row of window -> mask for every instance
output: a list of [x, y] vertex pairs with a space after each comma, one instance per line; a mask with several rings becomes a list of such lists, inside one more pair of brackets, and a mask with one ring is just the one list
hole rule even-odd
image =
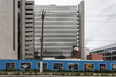
[[[68, 63], [68, 70], [78, 70], [79, 66], [79, 64], [77, 63]], [[53, 63], [53, 70], [62, 70], [63, 68], [63, 63]], [[20, 68], [23, 69], [32, 69], [32, 63], [21, 63], [21, 64]], [[84, 66], [84, 70], [94, 70], [94, 64], [90, 63], [85, 63]], [[15, 63], [11, 62], [6, 62], [6, 69], [15, 69]], [[106, 64], [99, 64], [99, 70], [106, 70]], [[47, 63], [43, 63], [43, 69], [45, 70], [49, 68], [47, 66], [49, 65]], [[112, 64], [112, 68], [111, 66], [112, 70], [116, 70], [116, 64]], [[37, 69], [40, 69], [40, 63], [37, 63]]]
[[116, 50], [116, 47], [111, 47], [113, 48], [109, 48], [101, 50], [95, 52], [91, 52], [91, 54], [97, 53], [101, 53], [105, 51], [105, 52], [113, 50]]
[[[44, 25], [44, 29], [74, 29], [75, 31], [76, 27], [77, 26], [73, 27], [51, 27], [53, 26], [49, 27], [45, 27]], [[42, 29], [42, 27], [35, 27], [35, 29]]]
[[[21, 69], [32, 69], [32, 63], [21, 63], [20, 68]], [[15, 69], [15, 63], [13, 62], [6, 62], [6, 69]], [[43, 63], [43, 69], [46, 70], [47, 68], [47, 63]], [[40, 69], [40, 63], [38, 63], [37, 68], [38, 69]]]
[[[42, 33], [76, 33], [78, 31], [45, 31]], [[33, 33], [41, 33], [41, 31], [36, 31]]]

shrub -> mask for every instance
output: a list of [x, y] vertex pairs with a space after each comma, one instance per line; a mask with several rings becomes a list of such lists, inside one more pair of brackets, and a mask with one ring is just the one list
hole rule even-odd
[[10, 71], [7, 69], [3, 69], [0, 71]]
[[67, 70], [67, 72], [72, 72], [72, 70]]
[[61, 68], [60, 70], [56, 71], [58, 72], [62, 72]]
[[17, 71], [22, 71], [19, 69], [17, 69]]
[[25, 69], [26, 72], [31, 70], [29, 70], [29, 69]]
[[35, 72], [39, 72], [41, 70], [34, 69]]
[[16, 69], [12, 69], [12, 71], [16, 71]]
[[62, 72], [66, 72], [66, 70], [62, 70]]

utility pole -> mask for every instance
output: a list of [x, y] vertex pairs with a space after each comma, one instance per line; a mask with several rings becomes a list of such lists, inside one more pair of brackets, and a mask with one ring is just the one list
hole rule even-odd
[[42, 18], [41, 16], [42, 20], [42, 26], [41, 39], [41, 51], [40, 64], [40, 75], [42, 73], [43, 69], [43, 61], [42, 63], [43, 57], [43, 32], [44, 20], [46, 11], [42, 10]]

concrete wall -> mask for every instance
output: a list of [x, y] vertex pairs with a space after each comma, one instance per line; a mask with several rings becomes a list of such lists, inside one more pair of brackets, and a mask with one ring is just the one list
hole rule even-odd
[[[32, 60], [34, 57], [34, 45], [33, 47], [34, 43], [33, 45], [34, 41], [33, 43], [34, 38], [34, 34], [33, 29], [34, 31], [34, 25], [33, 27], [34, 23], [33, 24], [34, 21], [33, 16], [34, 16], [33, 11], [34, 10], [30, 10], [28, 9], [33, 9], [34, 5], [34, 1], [32, 1], [20, 0], [20, 13], [19, 11], [20, 15], [19, 18], [20, 16], [20, 26], [19, 24], [20, 28], [20, 47], [19, 45], [20, 49], [20, 58], [19, 59], [23, 60], [27, 59], [26, 60], [30, 59], [28, 60]], [[28, 18], [32, 18], [33, 19], [28, 19]], [[29, 15], [30, 14], [31, 14], [33, 15]], [[30, 4], [31, 3], [33, 4]]]
[[78, 14], [79, 22], [79, 31], [80, 29], [79, 34], [79, 58], [83, 60], [84, 60], [84, 1], [82, 1], [78, 6], [78, 10], [79, 16]]
[[[0, 0], [0, 59], [17, 59], [17, 1], [15, 0]], [[16, 5], [13, 5], [14, 4]]]

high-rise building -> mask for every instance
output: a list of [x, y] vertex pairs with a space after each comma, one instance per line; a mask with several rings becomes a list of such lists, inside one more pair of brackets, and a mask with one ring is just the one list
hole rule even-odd
[[[71, 58], [73, 55], [73, 47], [75, 46], [79, 47], [79, 58], [84, 59], [84, 1], [82, 1], [79, 5], [78, 9], [77, 11], [77, 6], [65, 6], [47, 5], [38, 5], [34, 7], [35, 19], [35, 36], [34, 41], [35, 39], [34, 45], [35, 43], [34, 50], [35, 48], [34, 55], [35, 59], [39, 59], [40, 58], [41, 48], [41, 39], [42, 21], [41, 17], [42, 15], [42, 10], [46, 11], [44, 22], [43, 42], [43, 57], [57, 57], [61, 58], [62, 55], [65, 58]], [[49, 55], [46, 55], [47, 54]]]
[[34, 37], [34, 31], [33, 33], [34, 29], [34, 22], [33, 24], [34, 20], [33, 18], [34, 16], [34, 12], [33, 14], [34, 10], [33, 7], [34, 9], [34, 1], [32, 0], [31, 1], [25, 0], [18, 0], [18, 52], [19, 50], [18, 55], [19, 53], [18, 59], [26, 60], [24, 59], [29, 60], [33, 60], [34, 58], [34, 49], [33, 51], [34, 47], [34, 41], [33, 43]]
[[15, 0], [0, 0], [0, 54], [1, 52], [0, 57], [0, 59], [18, 59], [17, 54], [18, 56], [17, 51], [17, 27], [18, 29], [17, 24], [17, 1]]
[[78, 45], [77, 46], [79, 49], [79, 58], [82, 60], [84, 60], [84, 47], [85, 49], [84, 44], [84, 1], [83, 1], [78, 5], [77, 18], [77, 22], [78, 20], [77, 25], [77, 30], [78, 28], [77, 33], [78, 33], [77, 36], [78, 38], [77, 41], [78, 39], [77, 43]]

